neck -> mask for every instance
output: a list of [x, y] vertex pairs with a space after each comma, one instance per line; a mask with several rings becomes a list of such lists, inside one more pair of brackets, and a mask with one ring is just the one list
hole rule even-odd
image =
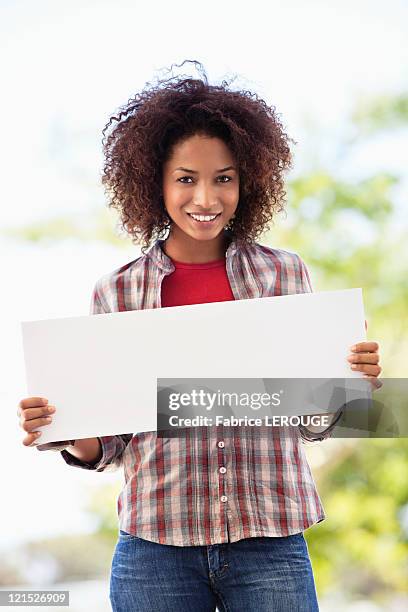
[[177, 227], [172, 226], [170, 233], [163, 245], [165, 254], [169, 257], [177, 261], [188, 263], [205, 263], [221, 259], [225, 257], [225, 253], [228, 247], [229, 239], [225, 231], [221, 232], [217, 237], [211, 240], [205, 240], [199, 241], [178, 230]]

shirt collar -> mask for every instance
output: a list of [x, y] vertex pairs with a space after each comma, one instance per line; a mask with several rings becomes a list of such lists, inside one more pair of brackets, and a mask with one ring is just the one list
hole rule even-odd
[[[163, 249], [162, 246], [166, 239], [158, 239], [149, 249], [146, 254], [157, 266], [165, 272], [169, 273], [174, 271], [175, 267], [171, 260], [166, 254]], [[236, 240], [232, 239], [226, 251], [226, 259], [228, 260], [231, 256], [235, 254], [238, 248], [238, 244]]]

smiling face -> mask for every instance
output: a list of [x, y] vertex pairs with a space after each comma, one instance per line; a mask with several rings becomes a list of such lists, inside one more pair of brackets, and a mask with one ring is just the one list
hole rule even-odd
[[167, 212], [172, 221], [168, 245], [184, 245], [189, 249], [204, 250], [209, 254], [218, 252], [223, 239], [224, 229], [236, 210], [239, 199], [239, 174], [233, 155], [222, 139], [204, 135], [194, 135], [175, 145], [171, 156], [163, 165], [163, 198]]

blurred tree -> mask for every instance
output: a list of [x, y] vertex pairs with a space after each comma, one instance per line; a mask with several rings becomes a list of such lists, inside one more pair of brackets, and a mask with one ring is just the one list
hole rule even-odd
[[[297, 251], [310, 268], [315, 291], [362, 286], [368, 323], [368, 337], [380, 341], [383, 376], [405, 377], [408, 352], [406, 337], [408, 310], [408, 228], [395, 209], [394, 202], [395, 189], [402, 183], [404, 177], [388, 172], [377, 173], [355, 180], [346, 180], [337, 169], [333, 171], [323, 160], [301, 175], [288, 181], [288, 212], [285, 220], [277, 219], [261, 240], [274, 247]], [[408, 592], [408, 447], [405, 439], [383, 440], [329, 440], [318, 449], [325, 456], [314, 472], [329, 520], [306, 532], [319, 594], [335, 589], [376, 599], [398, 592]], [[344, 139], [338, 142], [337, 160], [348, 158], [353, 147], [361, 147], [376, 133], [408, 127], [408, 96], [403, 95], [363, 100], [357, 104], [344, 131]], [[75, 220], [62, 220], [10, 230], [6, 233], [25, 240], [60, 240], [66, 235], [83, 240], [94, 239], [128, 247], [129, 239], [119, 238], [114, 228], [114, 213], [102, 209], [84, 225]], [[98, 532], [112, 548], [117, 536], [116, 503], [120, 484], [102, 486], [87, 508], [99, 519]], [[311, 134], [311, 141], [319, 148], [320, 143]], [[305, 448], [312, 455], [316, 448]]]
[[408, 460], [407, 443], [405, 439], [384, 439], [380, 440], [363, 440], [331, 441], [327, 444], [337, 444], [341, 447], [338, 454], [330, 455], [330, 461], [315, 472], [319, 481], [319, 492], [324, 500], [325, 509], [329, 519], [311, 529], [306, 535], [319, 590], [347, 590], [348, 593], [380, 601], [385, 596], [408, 591]]
[[399, 128], [406, 128], [408, 124], [408, 96], [404, 91], [396, 95], [385, 94], [370, 98], [363, 97], [356, 103], [351, 115], [352, 122], [359, 130], [358, 136], [372, 134], [381, 131]]
[[[75, 239], [80, 242], [99, 241], [107, 243], [120, 248], [126, 248], [132, 244], [129, 238], [124, 236], [120, 237], [116, 213], [110, 209], [106, 208], [99, 209], [87, 215], [83, 215], [80, 219], [69, 217], [57, 217], [42, 221], [34, 222], [27, 225], [2, 229], [1, 233], [7, 237], [30, 242], [44, 243], [55, 242], [59, 242], [65, 239]], [[117, 224], [117, 233], [115, 230], [115, 221]]]
[[98, 522], [98, 533], [107, 539], [112, 541], [116, 540], [118, 533], [117, 499], [121, 489], [122, 483], [118, 482], [114, 482], [107, 485], [102, 486], [95, 491], [89, 499], [87, 510], [90, 514], [96, 517]]
[[[48, 554], [57, 562], [58, 572], [55, 578], [62, 581], [91, 579], [98, 576], [107, 578], [112, 557], [114, 544], [112, 539], [101, 538], [100, 534], [83, 534], [79, 535], [70, 535], [35, 541], [26, 545], [24, 551], [29, 559], [35, 559]], [[23, 565], [29, 567], [29, 561]]]
[[295, 251], [301, 255], [310, 269], [314, 290], [330, 290], [362, 286], [368, 324], [368, 337], [380, 341], [383, 376], [405, 376], [408, 353], [407, 342], [403, 340], [408, 324], [408, 227], [395, 226], [392, 201], [392, 189], [398, 182], [399, 178], [387, 174], [377, 175], [352, 184], [336, 179], [323, 170], [317, 170], [307, 176], [296, 178], [288, 184], [288, 196], [290, 204], [286, 220], [277, 223], [264, 236], [264, 241], [272, 246]]

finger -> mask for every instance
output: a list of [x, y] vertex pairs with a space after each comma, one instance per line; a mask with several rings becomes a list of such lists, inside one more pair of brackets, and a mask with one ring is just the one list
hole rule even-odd
[[47, 405], [39, 408], [29, 408], [24, 410], [22, 414], [22, 420], [26, 420], [26, 421], [42, 417], [43, 416], [47, 416], [51, 414], [55, 413], [55, 406], [51, 405]]
[[379, 347], [378, 343], [377, 342], [373, 342], [369, 341], [371, 342], [363, 342], [357, 343], [351, 347], [349, 349], [353, 352], [374, 352], [378, 351]]
[[20, 425], [21, 425], [22, 429], [27, 432], [30, 433], [43, 426], [48, 424], [52, 422], [52, 418], [53, 417], [49, 416], [48, 417], [44, 417], [30, 420], [29, 421], [25, 421], [23, 420]]
[[19, 408], [25, 410], [23, 409], [34, 407], [42, 406], [47, 404], [48, 403], [48, 399], [47, 398], [37, 397], [29, 397], [31, 398], [26, 398], [21, 400], [18, 405]]
[[366, 332], [368, 327], [367, 321], [366, 319], [365, 322], [365, 326]]
[[361, 364], [353, 364], [350, 366], [352, 370], [359, 371], [369, 375], [369, 376], [373, 376], [376, 377], [381, 373], [382, 369], [379, 365]]
[[379, 379], [378, 378], [367, 375], [364, 375], [364, 378], [368, 379], [374, 389], [375, 390], [376, 390], [382, 387], [383, 385], [382, 381]]
[[349, 362], [354, 363], [359, 363], [378, 364], [379, 362], [380, 357], [378, 353], [354, 353], [347, 358]]
[[40, 439], [41, 433], [42, 432], [31, 432], [24, 438], [22, 442], [24, 446], [32, 446], [37, 445], [38, 442], [36, 442]]

